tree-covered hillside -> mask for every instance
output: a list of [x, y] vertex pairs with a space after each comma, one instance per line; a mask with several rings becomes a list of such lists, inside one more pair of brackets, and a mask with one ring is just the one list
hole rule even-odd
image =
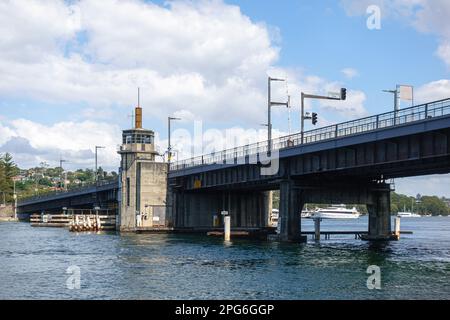
[[[3, 155], [0, 154], [0, 203], [11, 203], [13, 199], [14, 184], [13, 177], [16, 181], [16, 192], [19, 199], [38, 195], [42, 195], [53, 192], [67, 189], [68, 190], [95, 183], [95, 172], [91, 169], [79, 169], [75, 171], [66, 171], [59, 167], [51, 167], [47, 164], [43, 162], [37, 167], [28, 169], [20, 169], [14, 162], [11, 155], [7, 153]], [[98, 170], [98, 179], [100, 182], [107, 181], [113, 181], [117, 179], [117, 172], [106, 172], [100, 167]]]

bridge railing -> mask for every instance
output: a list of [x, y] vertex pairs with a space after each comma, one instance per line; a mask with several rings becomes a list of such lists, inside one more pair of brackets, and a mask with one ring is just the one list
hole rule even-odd
[[[325, 127], [304, 132], [303, 136], [299, 133], [274, 139], [271, 141], [271, 150], [279, 150], [300, 145], [318, 142], [357, 134], [409, 123], [442, 116], [450, 114], [450, 98], [437, 101], [376, 115], [332, 125]], [[222, 163], [231, 163], [226, 160], [229, 160], [240, 158], [251, 155], [260, 154], [268, 151], [268, 141], [263, 141], [256, 143], [225, 150], [172, 163], [170, 166], [170, 171], [175, 171], [198, 166]]]
[[105, 180], [107, 181], [99, 181], [95, 183], [89, 183], [82, 186], [79, 186], [71, 188], [67, 190], [48, 192], [41, 195], [20, 198], [18, 201], [19, 205], [23, 203], [35, 201], [43, 199], [46, 199], [65, 194], [73, 194], [91, 188], [104, 186], [109, 185], [117, 184], [117, 181]]
[[[304, 132], [303, 139], [300, 133], [278, 138], [272, 140], [272, 150], [279, 150], [290, 147], [352, 135], [375, 130], [394, 126], [450, 114], [450, 99], [445, 99], [437, 101], [377, 115], [329, 126], [322, 128]], [[230, 163], [226, 161], [234, 159], [265, 152], [269, 149], [267, 141], [257, 143], [225, 150], [218, 152], [172, 163], [170, 169], [173, 171], [197, 166], [221, 163]]]
[[[450, 98], [408, 108], [350, 121], [305, 132], [302, 139], [301, 132], [272, 140], [272, 150], [279, 150], [290, 147], [352, 135], [375, 130], [441, 116], [450, 114]], [[225, 150], [218, 152], [172, 163], [170, 169], [173, 171], [197, 166], [221, 163], [230, 163], [226, 161], [234, 159], [265, 152], [269, 149], [267, 141], [257, 143]]]

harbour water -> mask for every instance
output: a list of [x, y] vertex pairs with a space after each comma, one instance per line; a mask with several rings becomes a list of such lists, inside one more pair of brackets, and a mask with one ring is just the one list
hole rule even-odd
[[[92, 233], [75, 234], [64, 229], [44, 228], [32, 228], [28, 223], [0, 223], [0, 299], [290, 299], [450, 299], [450, 217], [402, 218], [402, 230], [414, 231], [414, 235], [404, 235], [400, 241], [381, 245], [372, 245], [349, 236], [341, 236], [317, 243], [309, 239], [307, 244], [299, 245], [243, 240], [233, 240], [228, 244], [219, 239], [202, 236], [176, 235], [119, 235], [115, 233], [96, 234]], [[367, 217], [350, 221], [323, 221], [321, 230], [367, 230]], [[372, 265], [379, 266], [381, 271], [381, 290], [371, 290], [367, 289], [367, 268]], [[65, 272], [72, 265], [80, 268], [80, 289], [69, 289], [66, 282], [71, 275]], [[304, 230], [312, 231], [314, 223], [310, 220], [302, 220]]]

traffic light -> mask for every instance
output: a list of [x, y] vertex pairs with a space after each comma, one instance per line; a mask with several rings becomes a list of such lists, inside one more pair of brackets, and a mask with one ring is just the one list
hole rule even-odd
[[315, 125], [317, 124], [318, 120], [318, 114], [316, 113], [312, 113], [312, 124]]
[[346, 88], [341, 88], [341, 100], [346, 100], [347, 90]]

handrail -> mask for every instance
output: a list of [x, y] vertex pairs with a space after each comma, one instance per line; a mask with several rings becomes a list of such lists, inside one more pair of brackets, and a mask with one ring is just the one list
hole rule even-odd
[[59, 191], [49, 192], [41, 195], [28, 197], [24, 198], [20, 198], [18, 202], [18, 205], [20, 205], [27, 202], [39, 200], [44, 199], [48, 199], [56, 196], [74, 194], [78, 192], [92, 188], [96, 188], [105, 186], [110, 185], [118, 184], [118, 181], [100, 181], [96, 183], [92, 183], [65, 191]]
[[[304, 132], [303, 137], [298, 133], [293, 134], [281, 137], [271, 140], [271, 150], [279, 150], [291, 147], [347, 136], [353, 135], [389, 127], [393, 127], [407, 123], [433, 118], [450, 114], [450, 98], [439, 100], [410, 107], [398, 110], [348, 121]], [[268, 141], [263, 141], [247, 145], [228, 149], [171, 163], [170, 167], [170, 171], [176, 171], [199, 166], [221, 163], [225, 163], [227, 159], [235, 159], [268, 151]]]

